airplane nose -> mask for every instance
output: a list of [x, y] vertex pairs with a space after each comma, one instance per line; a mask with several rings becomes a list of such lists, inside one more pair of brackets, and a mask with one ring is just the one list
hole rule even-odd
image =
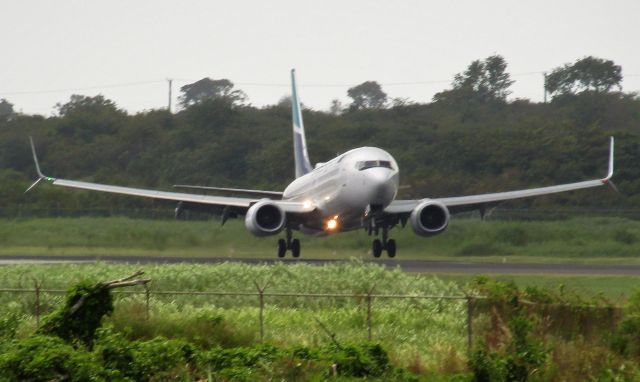
[[397, 179], [395, 171], [384, 168], [374, 168], [366, 170], [367, 178], [367, 183], [369, 183], [371, 192], [370, 197], [370, 204], [386, 205], [390, 203], [396, 195], [397, 189]]

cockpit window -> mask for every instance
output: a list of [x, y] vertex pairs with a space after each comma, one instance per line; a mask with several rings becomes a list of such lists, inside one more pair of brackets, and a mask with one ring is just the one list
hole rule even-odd
[[356, 163], [356, 168], [361, 171], [367, 169], [377, 167], [382, 167], [386, 168], [393, 169], [390, 161], [378, 160], [374, 160], [370, 161], [360, 161]]

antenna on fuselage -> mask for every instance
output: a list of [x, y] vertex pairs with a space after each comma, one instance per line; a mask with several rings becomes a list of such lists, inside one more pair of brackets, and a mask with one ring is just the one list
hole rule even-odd
[[292, 92], [291, 97], [292, 113], [293, 135], [295, 169], [295, 174], [297, 178], [313, 170], [310, 162], [307, 150], [306, 139], [303, 122], [302, 113], [298, 96], [295, 75], [295, 69], [291, 69], [291, 76]]

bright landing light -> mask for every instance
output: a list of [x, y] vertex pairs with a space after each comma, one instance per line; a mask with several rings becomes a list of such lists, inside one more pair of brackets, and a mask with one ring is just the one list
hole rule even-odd
[[338, 216], [334, 216], [334, 217], [326, 222], [326, 229], [330, 231], [333, 231], [337, 229], [338, 225]]

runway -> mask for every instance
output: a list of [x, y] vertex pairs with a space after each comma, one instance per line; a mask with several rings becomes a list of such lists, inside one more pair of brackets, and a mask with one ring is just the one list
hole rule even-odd
[[[640, 265], [597, 265], [575, 264], [544, 264], [522, 263], [488, 263], [421, 260], [372, 259], [363, 263], [370, 264], [379, 264], [389, 268], [399, 267], [405, 272], [428, 273], [472, 274], [496, 274], [583, 275], [605, 275], [640, 276]], [[126, 256], [42, 256], [0, 256], [0, 265], [17, 264], [43, 264], [104, 262], [134, 264], [173, 264], [177, 263], [216, 264], [226, 262], [234, 262], [250, 264], [272, 264], [281, 263], [290, 265], [297, 264], [319, 265], [348, 263], [352, 260], [298, 259], [286, 258], [282, 259], [209, 258], [203, 257]]]

